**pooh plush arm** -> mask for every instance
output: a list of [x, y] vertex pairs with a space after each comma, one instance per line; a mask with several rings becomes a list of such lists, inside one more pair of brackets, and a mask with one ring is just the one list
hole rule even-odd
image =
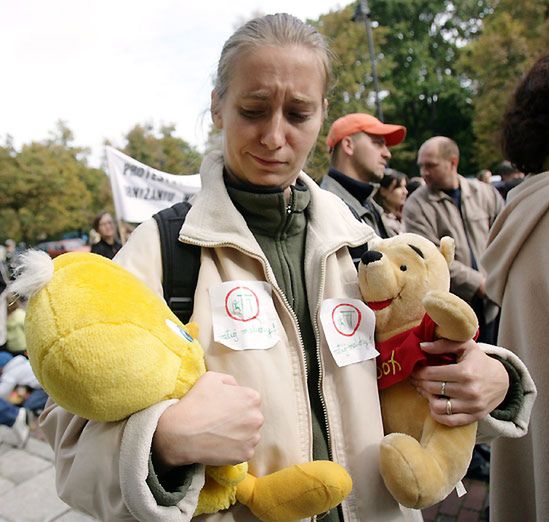
[[[183, 325], [160, 298], [138, 279], [112, 261], [94, 254], [70, 253], [58, 257], [53, 261], [43, 252], [28, 252], [20, 266], [21, 274], [12, 289], [20, 295], [29, 297], [26, 331], [30, 361], [37, 377], [53, 400], [68, 411], [86, 419], [109, 422], [126, 418], [163, 400], [182, 398], [205, 371], [203, 350], [196, 339], [197, 330], [195, 325]], [[351, 490], [352, 482], [346, 471], [336, 463], [319, 461], [291, 466], [262, 477], [255, 477], [248, 473], [246, 463], [235, 466], [206, 467], [206, 484], [201, 491], [195, 515], [223, 510], [238, 501], [244, 504], [261, 520], [268, 522], [299, 520], [327, 511], [341, 502]]]
[[471, 307], [461, 299], [455, 295], [448, 292], [438, 291], [429, 291], [423, 299], [423, 304], [426, 312], [436, 324], [435, 334], [437, 338], [443, 338], [454, 341], [463, 342], [473, 338], [476, 334], [478, 329], [478, 322], [475, 314]]

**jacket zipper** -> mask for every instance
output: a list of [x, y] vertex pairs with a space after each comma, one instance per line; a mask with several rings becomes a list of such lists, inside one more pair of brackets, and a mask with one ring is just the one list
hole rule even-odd
[[333, 461], [333, 454], [331, 440], [331, 433], [328, 418], [328, 413], [322, 387], [323, 383], [324, 368], [322, 362], [321, 352], [320, 331], [318, 323], [318, 318], [320, 311], [322, 297], [325, 280], [325, 262], [322, 262], [321, 267], [319, 290], [317, 301], [317, 306], [313, 318], [313, 327], [316, 343], [316, 352], [319, 368], [319, 372], [318, 391], [323, 413], [326, 431], [329, 460]]
[[[318, 364], [318, 369], [319, 373], [318, 378], [318, 392], [323, 414], [324, 425], [326, 432], [328, 455], [330, 460], [333, 460], [333, 455], [331, 441], [331, 434], [328, 419], [328, 415], [326, 403], [322, 390], [323, 376], [324, 369], [322, 363], [320, 345], [320, 331], [317, 320], [319, 308], [317, 304], [317, 309], [312, 320], [316, 346], [316, 356]], [[319, 287], [320, 289], [318, 299], [318, 303], [321, 303], [322, 289], [324, 284], [325, 276], [324, 263], [321, 266], [321, 278]], [[295, 195], [292, 189], [287, 208], [288, 217], [291, 214], [294, 204]], [[302, 339], [301, 340], [301, 346], [306, 366], [306, 361]], [[297, 317], [293, 311], [293, 309], [291, 309], [297, 324]], [[308, 376], [308, 370], [306, 367], [307, 374]]]

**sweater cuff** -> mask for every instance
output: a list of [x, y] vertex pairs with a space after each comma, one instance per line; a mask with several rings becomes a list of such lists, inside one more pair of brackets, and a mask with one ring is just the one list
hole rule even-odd
[[[506, 349], [483, 343], [478, 343], [479, 347], [488, 355], [501, 361], [508, 372], [510, 384], [508, 392], [504, 400], [496, 409], [496, 414], [489, 414], [478, 423], [477, 442], [490, 442], [493, 438], [501, 436], [515, 438], [524, 436], [527, 432], [532, 409], [537, 393], [535, 385], [526, 367], [514, 353]], [[510, 416], [510, 420], [501, 420], [500, 415]], [[512, 417], [515, 407], [517, 411]]]
[[150, 454], [148, 464], [149, 472], [146, 481], [158, 505], [163, 506], [175, 506], [185, 497], [190, 486], [194, 475], [199, 471], [199, 466], [195, 464], [172, 469], [161, 476], [156, 473], [152, 454]]
[[516, 368], [509, 362], [505, 359], [495, 354], [491, 354], [491, 357], [501, 362], [507, 371], [509, 378], [509, 387], [506, 396], [500, 405], [489, 414], [497, 420], [506, 421], [510, 421], [516, 418], [523, 405], [525, 393], [524, 392], [524, 388], [519, 374]]
[[165, 522], [190, 522], [196, 509], [200, 491], [204, 484], [204, 466], [199, 464], [176, 469], [161, 483], [154, 471], [154, 464], [151, 471], [151, 452], [152, 440], [160, 416], [175, 400], [159, 402], [128, 417], [122, 436], [119, 467], [121, 492], [125, 504], [135, 519], [141, 521], [161, 520]]

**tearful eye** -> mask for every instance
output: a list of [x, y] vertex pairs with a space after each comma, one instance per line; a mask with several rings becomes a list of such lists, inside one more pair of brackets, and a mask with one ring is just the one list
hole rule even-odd
[[405, 265], [401, 265], [400, 268], [400, 270], [404, 272], [405, 271], [407, 271], [407, 266]]
[[165, 321], [167, 325], [173, 332], [181, 337], [185, 340], [189, 342], [193, 342], [193, 338], [181, 327], [172, 321], [168, 319], [165, 320], [167, 321]]
[[258, 109], [248, 109], [242, 108], [240, 109], [240, 113], [244, 118], [251, 119], [256, 119], [261, 117], [263, 113]]

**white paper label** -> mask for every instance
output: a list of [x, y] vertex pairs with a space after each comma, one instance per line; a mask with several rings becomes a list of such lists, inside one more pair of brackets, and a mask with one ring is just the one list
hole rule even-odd
[[422, 512], [419, 510], [414, 509], [404, 508], [406, 514], [408, 514], [408, 519], [412, 522], [424, 522], [423, 515], [422, 517]]
[[457, 496], [460, 497], [464, 496], [467, 492], [467, 491], [462, 481], [459, 481], [456, 486], [455, 488]]
[[214, 340], [234, 350], [263, 350], [273, 347], [280, 339], [277, 328], [278, 320], [271, 293], [271, 285], [265, 282], [251, 281], [229, 281], [213, 287], [209, 290], [212, 312]]
[[377, 357], [379, 353], [375, 348], [374, 334], [375, 324], [375, 313], [361, 301], [354, 299], [338, 298], [336, 299], [327, 299], [322, 303], [320, 317], [326, 339], [331, 352], [338, 366], [341, 367]]

